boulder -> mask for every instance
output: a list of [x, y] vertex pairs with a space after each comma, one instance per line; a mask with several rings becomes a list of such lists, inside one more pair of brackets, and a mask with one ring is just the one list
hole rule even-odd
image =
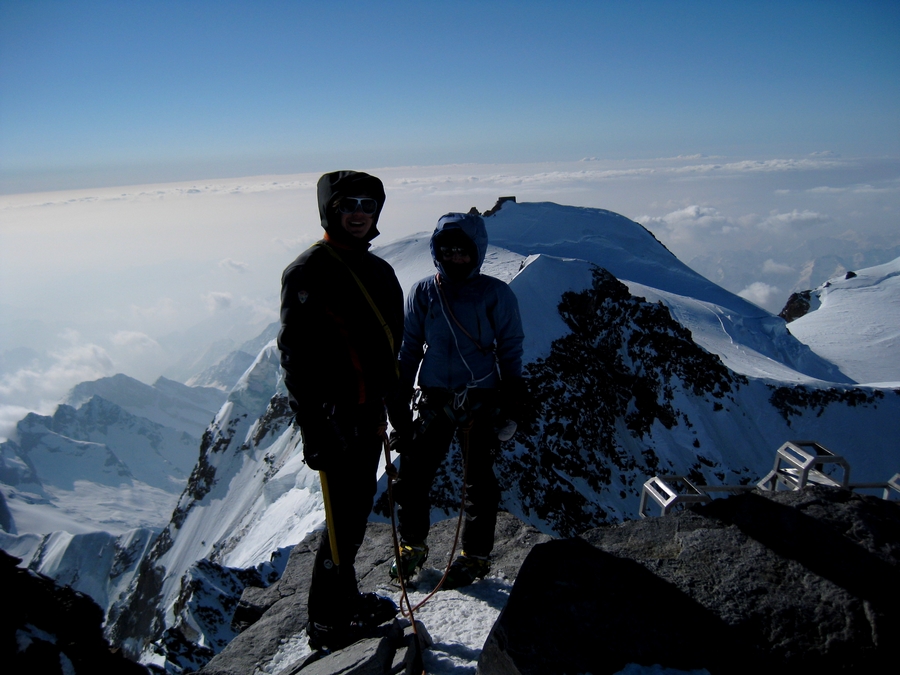
[[536, 545], [520, 570], [508, 602], [487, 639], [479, 661], [478, 673], [512, 675], [563, 672], [617, 673], [630, 663], [687, 670], [705, 668], [712, 674], [762, 669], [766, 672], [874, 672], [893, 659], [894, 640], [900, 633], [900, 504], [832, 488], [810, 488], [799, 492], [751, 493], [720, 500], [674, 515], [590, 530], [579, 537]]
[[[815, 308], [811, 290], [792, 293], [778, 316], [785, 320], [786, 324], [804, 316]], [[817, 302], [818, 298], [814, 301]]]
[[127, 675], [147, 675], [148, 671], [142, 666], [128, 660], [112, 649], [102, 635], [103, 612], [100, 607], [86, 595], [57, 583], [48, 577], [16, 566], [22, 561], [0, 550], [0, 583], [7, 593], [0, 629], [0, 661], [4, 666], [4, 673], [38, 673], [45, 675], [116, 673]]

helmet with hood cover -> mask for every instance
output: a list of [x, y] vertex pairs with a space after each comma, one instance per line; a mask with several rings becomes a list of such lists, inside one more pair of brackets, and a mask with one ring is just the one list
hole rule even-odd
[[449, 273], [440, 254], [440, 246], [458, 246], [468, 250], [472, 263], [465, 278], [472, 278], [478, 275], [485, 258], [488, 244], [488, 238], [484, 220], [476, 214], [448, 213], [440, 218], [432, 236], [430, 244], [432, 257], [436, 268], [445, 278], [454, 278], [454, 274]]
[[318, 202], [321, 224], [329, 236], [346, 243], [352, 243], [352, 238], [341, 226], [341, 215], [335, 206], [340, 198], [366, 196], [375, 199], [379, 205], [372, 217], [372, 226], [363, 239], [366, 243], [378, 236], [377, 222], [385, 202], [385, 194], [382, 181], [376, 177], [363, 172], [345, 170], [327, 173], [321, 176], [317, 185]]

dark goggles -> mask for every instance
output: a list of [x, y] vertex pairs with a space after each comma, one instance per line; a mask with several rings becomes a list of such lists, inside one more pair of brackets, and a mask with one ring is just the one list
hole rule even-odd
[[439, 249], [441, 254], [443, 258], [448, 258], [454, 255], [466, 256], [470, 256], [469, 249], [463, 246], [440, 246]]
[[342, 197], [338, 203], [338, 211], [342, 214], [351, 214], [360, 209], [364, 214], [371, 215], [377, 211], [378, 203], [376, 199], [365, 197], [360, 198], [352, 197]]

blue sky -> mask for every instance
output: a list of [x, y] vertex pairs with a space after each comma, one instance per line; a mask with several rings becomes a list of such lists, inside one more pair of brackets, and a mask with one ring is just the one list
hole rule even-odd
[[900, 3], [894, 2], [312, 2], [61, 2], [0, 0], [0, 193], [235, 176], [327, 170], [336, 166], [382, 166], [571, 161], [586, 157], [628, 159], [697, 154], [749, 157], [801, 156], [828, 151], [843, 156], [896, 156], [900, 151]]
[[387, 195], [379, 243], [431, 229], [441, 213], [490, 208], [499, 196], [613, 210], [646, 225], [676, 256], [723, 287], [776, 313], [794, 290], [811, 289], [834, 275], [890, 261], [900, 254], [900, 2], [722, 2], [633, 0], [626, 2], [404, 2], [0, 1], [0, 434], [29, 410], [52, 411], [61, 396], [76, 383], [121, 371], [149, 382], [212, 339], [248, 340], [277, 315], [280, 271], [321, 233], [313, 186], [321, 173], [339, 168], [369, 169], [385, 181]]

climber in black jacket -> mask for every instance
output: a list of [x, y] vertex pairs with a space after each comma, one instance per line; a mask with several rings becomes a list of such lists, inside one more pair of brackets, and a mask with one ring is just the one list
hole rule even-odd
[[379, 234], [377, 222], [386, 198], [381, 180], [368, 174], [349, 170], [323, 174], [318, 183], [318, 205], [325, 237], [301, 254], [284, 272], [282, 280], [281, 327], [278, 342], [290, 404], [302, 435], [304, 457], [309, 467], [324, 473], [327, 479], [339, 564], [334, 564], [329, 533], [324, 536], [317, 553], [308, 603], [308, 631], [311, 647], [336, 649], [352, 641], [356, 627], [388, 619], [398, 610], [390, 600], [373, 594], [359, 594], [353, 563], [362, 541], [377, 485], [376, 474], [388, 408], [394, 428], [408, 428], [412, 420], [407, 401], [398, 401], [397, 356], [403, 332], [403, 294], [391, 265], [369, 252], [370, 241]]

